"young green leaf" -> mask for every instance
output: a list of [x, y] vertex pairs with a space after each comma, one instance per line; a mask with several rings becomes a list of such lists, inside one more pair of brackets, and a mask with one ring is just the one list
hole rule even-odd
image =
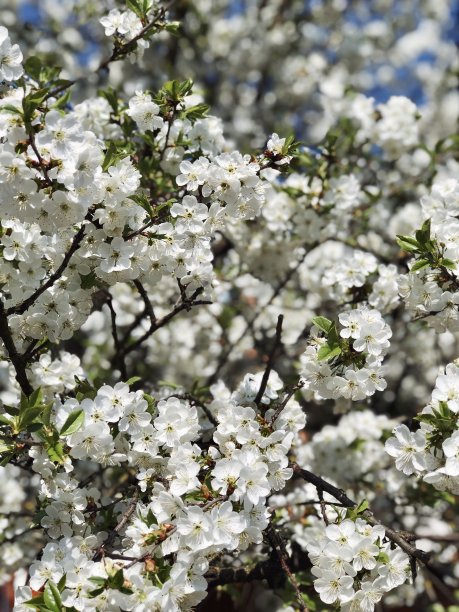
[[426, 267], [430, 264], [429, 260], [425, 259], [421, 259], [417, 261], [416, 261], [409, 271], [413, 272], [418, 271]]
[[84, 411], [81, 409], [74, 411], [70, 413], [63, 425], [60, 431], [60, 436], [67, 436], [74, 433], [80, 429], [83, 424], [84, 420]]
[[312, 319], [312, 323], [326, 334], [329, 332], [333, 324], [333, 322], [327, 318], [322, 316], [317, 316]]
[[43, 595], [44, 602], [48, 610], [52, 612], [61, 612], [62, 608], [62, 602], [58, 587], [52, 580], [48, 580]]

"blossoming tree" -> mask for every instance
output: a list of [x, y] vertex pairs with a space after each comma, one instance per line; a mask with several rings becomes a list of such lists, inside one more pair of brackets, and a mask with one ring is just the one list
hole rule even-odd
[[[249, 2], [237, 11], [231, 3], [145, 1], [55, 3], [45, 0], [36, 15], [40, 39], [3, 8], [5, 26], [0, 26], [0, 324], [2, 389], [0, 395], [0, 583], [15, 586], [14, 611], [207, 610], [224, 603], [232, 609], [255, 609], [254, 598], [269, 610], [336, 610], [367, 612], [403, 605], [433, 611], [456, 610], [458, 579], [455, 497], [459, 492], [459, 365], [456, 341], [459, 327], [459, 142], [454, 130], [458, 115], [457, 56], [444, 34], [449, 2], [420, 2], [414, 19], [409, 4], [388, 2], [322, 3]], [[399, 92], [379, 102], [368, 93], [379, 78], [390, 89], [414, 57], [411, 75], [426, 98], [420, 107]], [[388, 6], [395, 16], [391, 27], [379, 18]], [[319, 34], [340, 17], [326, 44]], [[371, 61], [380, 62], [374, 83], [368, 74]], [[437, 54], [423, 64], [418, 55], [434, 49]], [[288, 123], [296, 125], [295, 137], [284, 132]]]

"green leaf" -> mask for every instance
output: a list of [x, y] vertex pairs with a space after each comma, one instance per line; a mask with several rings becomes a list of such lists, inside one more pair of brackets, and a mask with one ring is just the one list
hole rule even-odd
[[390, 559], [387, 553], [383, 551], [381, 551], [377, 557], [377, 559], [380, 563], [387, 564], [390, 560]]
[[43, 82], [53, 82], [53, 85], [57, 86], [60, 84], [60, 80], [58, 78], [62, 70], [61, 66], [46, 66], [48, 65], [42, 67], [42, 78]]
[[153, 2], [153, 0], [143, 0], [142, 3], [142, 9], [145, 15], [151, 10]]
[[48, 402], [45, 406], [42, 411], [41, 418], [42, 423], [47, 426], [49, 426], [50, 425], [53, 402]]
[[173, 21], [175, 22], [167, 22], [165, 25], [164, 29], [168, 32], [175, 36], [177, 35], [179, 31], [181, 26], [181, 22], [177, 21]]
[[127, 198], [133, 201], [140, 206], [151, 216], [153, 216], [153, 210], [149, 200], [148, 199], [145, 195], [141, 194], [137, 194], [130, 196]]
[[77, 385], [76, 392], [78, 401], [82, 401], [80, 400], [86, 398], [94, 399], [97, 395], [97, 391], [94, 386], [91, 385], [88, 381], [84, 379], [80, 379], [79, 377], [75, 376], [75, 381], [76, 379]]
[[99, 96], [103, 97], [107, 100], [111, 107], [115, 115], [118, 115], [119, 107], [119, 101], [117, 93], [115, 89], [109, 87], [106, 89], [98, 91]]
[[15, 456], [15, 452], [10, 452], [12, 453], [7, 453], [0, 462], [0, 467], [3, 467], [9, 464], [9, 463]]
[[425, 259], [419, 259], [421, 260], [416, 261], [412, 267], [411, 266], [410, 272], [414, 272], [422, 269], [430, 265], [430, 264], [429, 260]]
[[85, 275], [80, 274], [80, 280], [81, 288], [87, 290], [92, 288], [97, 285], [98, 278], [95, 272], [91, 271], [89, 274]]
[[23, 114], [23, 110], [10, 104], [0, 105], [0, 109], [2, 112], [5, 111], [10, 112], [14, 114], [22, 115]]
[[25, 101], [26, 105], [27, 104], [35, 105], [35, 108], [42, 103], [47, 96], [49, 92], [49, 87], [44, 87], [46, 88], [41, 88], [33, 91], [26, 96], [23, 100], [23, 106]]
[[439, 261], [439, 265], [445, 267], [449, 269], [455, 269], [456, 267], [456, 265], [454, 261], [450, 259], [446, 258], [443, 258]]
[[52, 580], [48, 580], [43, 594], [44, 602], [48, 609], [52, 612], [61, 612], [62, 608], [62, 602], [58, 587]]
[[317, 327], [323, 331], [324, 333], [328, 334], [333, 324], [333, 322], [327, 318], [322, 316], [317, 316], [312, 319], [312, 323]]
[[146, 523], [149, 528], [153, 525], [157, 525], [159, 523], [158, 522], [151, 509], [150, 507], [148, 510], [147, 516], [145, 518]]
[[57, 584], [58, 589], [60, 593], [62, 593], [65, 587], [66, 583], [66, 574], [64, 574], [61, 578]]
[[342, 350], [339, 346], [332, 347], [326, 344], [320, 348], [318, 352], [317, 357], [319, 361], [328, 360], [341, 354]]
[[102, 577], [94, 576], [91, 577], [89, 577], [89, 581], [93, 582], [95, 584], [101, 587], [106, 585], [107, 579]]
[[369, 507], [369, 505], [368, 500], [364, 499], [365, 500], [362, 500], [354, 510], [356, 514], [361, 514], [366, 511]]
[[129, 9], [139, 17], [139, 19], [143, 19], [145, 15], [143, 8], [139, 0], [126, 0], [126, 5], [128, 9]]
[[123, 586], [124, 582], [124, 576], [123, 569], [119, 569], [114, 575], [109, 577], [108, 582], [108, 583], [110, 587], [115, 589], [119, 589]]
[[41, 387], [40, 387], [33, 391], [32, 393], [29, 397], [28, 404], [29, 402], [29, 407], [34, 407], [42, 403], [43, 397], [43, 393]]
[[423, 224], [420, 230], [417, 230], [415, 233], [416, 239], [421, 246], [425, 245], [430, 240], [431, 236], [431, 222], [428, 218]]
[[51, 461], [61, 464], [64, 463], [66, 456], [62, 445], [59, 441], [49, 445], [46, 450], [49, 457]]
[[205, 117], [209, 110], [209, 106], [207, 104], [201, 103], [183, 110], [180, 114], [181, 119], [187, 118], [193, 121], [201, 118]]
[[134, 376], [130, 378], [126, 381], [126, 383], [129, 387], [137, 382], [142, 380], [141, 377], [137, 376]]
[[143, 400], [144, 398], [147, 402], [148, 406], [147, 405], [147, 410], [150, 414], [154, 414], [155, 412], [155, 408], [156, 400], [151, 395], [144, 393], [143, 396]]
[[40, 77], [42, 69], [42, 63], [38, 56], [30, 56], [24, 63], [24, 68], [25, 72], [37, 82], [40, 83]]
[[13, 422], [4, 415], [0, 414], [0, 423], [3, 423], [4, 425], [11, 426], [13, 425]]
[[[56, 100], [51, 106], [51, 108], [56, 109], [63, 109], [66, 107], [70, 100], [72, 96], [72, 92], [70, 88], [69, 88], [59, 97]], [[71, 81], [67, 81], [67, 84], [70, 85], [73, 83]]]
[[29, 426], [41, 413], [43, 408], [42, 406], [32, 407], [28, 408], [19, 416], [19, 420], [18, 425], [19, 430], [22, 430]]
[[110, 142], [106, 151], [102, 166], [103, 171], [105, 172], [121, 158], [122, 154], [117, 148], [113, 142]]
[[399, 245], [401, 249], [407, 252], [414, 252], [419, 251], [419, 244], [416, 239], [408, 236], [397, 235], [396, 240], [397, 244]]
[[192, 92], [193, 82], [190, 78], [187, 80], [182, 82], [175, 80], [166, 82], [163, 86], [159, 93], [157, 98], [158, 102], [162, 104], [166, 104], [169, 102], [178, 103], [187, 95]]
[[83, 424], [84, 420], [84, 412], [81, 408], [70, 413], [62, 427], [60, 432], [60, 436], [66, 436], [74, 433], [80, 429]]
[[40, 593], [40, 594], [24, 602], [24, 604], [35, 608], [42, 608], [45, 606], [44, 597], [43, 593]]
[[12, 441], [5, 439], [0, 439], [0, 454], [8, 453], [14, 450], [15, 446], [15, 445]]
[[19, 415], [20, 411], [19, 408], [6, 405], [4, 405], [4, 409], [6, 413], [10, 414], [11, 416], [15, 416]]
[[89, 592], [89, 596], [92, 598], [94, 598], [103, 593], [105, 589], [105, 586], [103, 586], [90, 591]]
[[336, 328], [336, 324], [333, 322], [329, 330], [328, 335], [328, 343], [332, 348], [339, 347], [340, 347], [340, 338]]

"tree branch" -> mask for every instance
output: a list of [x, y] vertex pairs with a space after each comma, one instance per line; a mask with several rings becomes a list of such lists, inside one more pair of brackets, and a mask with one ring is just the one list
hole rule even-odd
[[122, 514], [121, 518], [115, 527], [110, 531], [109, 535], [105, 541], [100, 545], [94, 554], [93, 559], [95, 561], [99, 559], [103, 555], [105, 550], [111, 546], [116, 536], [124, 527], [127, 523], [134, 512], [136, 508], [139, 498], [139, 491], [136, 489], [134, 492], [133, 497], [127, 508], [123, 514]]
[[3, 301], [0, 300], [0, 336], [16, 373], [16, 379], [21, 388], [21, 389], [26, 396], [30, 396], [33, 391], [33, 389], [27, 377], [26, 368], [27, 361], [25, 357], [17, 352], [8, 322], [8, 311], [5, 311]]
[[185, 298], [176, 303], [176, 304], [171, 311], [159, 319], [155, 319], [151, 324], [149, 329], [139, 338], [134, 342], [121, 350], [121, 354], [123, 357], [139, 347], [140, 345], [156, 331], [165, 325], [178, 314], [184, 310], [188, 311], [194, 306], [206, 304], [210, 304], [211, 302], [207, 300], [196, 300], [196, 297], [204, 290], [201, 288], [197, 288], [190, 298]]
[[[415, 559], [420, 562], [436, 575], [437, 571], [430, 562], [430, 554], [417, 548], [411, 544], [398, 532], [382, 524], [375, 518], [370, 510], [367, 510], [362, 513], [362, 517], [371, 525], [375, 526], [378, 525], [384, 527], [386, 536], [406, 552], [410, 558]], [[318, 491], [329, 493], [345, 507], [352, 508], [357, 506], [356, 502], [349, 498], [343, 490], [335, 486], [309, 471], [300, 467], [297, 463], [291, 465], [295, 474], [304, 480], [314, 485]]]
[[267, 386], [270, 374], [273, 367], [276, 352], [281, 343], [282, 327], [284, 316], [280, 314], [277, 321], [275, 336], [273, 347], [269, 355], [268, 360], [262, 379], [259, 389], [254, 401], [257, 406], [259, 406]]
[[295, 593], [299, 608], [303, 612], [309, 612], [305, 605], [303, 599], [299, 586], [295, 577], [292, 573], [288, 565], [287, 561], [289, 557], [281, 537], [271, 523], [266, 532], [269, 541], [273, 550], [279, 561], [283, 571], [293, 588]]
[[113, 304], [113, 300], [111, 294], [107, 291], [107, 298], [106, 303], [110, 311], [112, 335], [116, 352], [115, 357], [118, 366], [120, 370], [122, 380], [126, 380], [128, 379], [126, 365], [122, 351], [122, 346], [120, 343], [116, 323], [116, 313]]

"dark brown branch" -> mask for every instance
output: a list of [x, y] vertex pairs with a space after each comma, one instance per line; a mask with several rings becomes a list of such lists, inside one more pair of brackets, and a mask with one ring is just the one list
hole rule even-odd
[[162, 543], [176, 531], [176, 526], [173, 526], [167, 533], [164, 537], [159, 539], [159, 541], [155, 544], [151, 550], [140, 557], [134, 559], [128, 564], [123, 569], [128, 569], [133, 566], [137, 563], [145, 561], [150, 558], [152, 555]]
[[150, 219], [150, 220], [137, 230], [133, 231], [127, 235], [124, 239], [126, 240], [124, 241], [130, 240], [135, 237], [142, 234], [145, 230], [152, 226], [155, 223], [156, 219]]
[[278, 317], [276, 328], [274, 343], [271, 351], [269, 355], [268, 360], [262, 379], [259, 389], [254, 401], [257, 406], [259, 406], [261, 402], [262, 398], [267, 386], [270, 374], [272, 370], [274, 363], [275, 357], [277, 350], [281, 343], [282, 327], [284, 317], [281, 313]]
[[38, 164], [43, 173], [47, 186], [52, 186], [52, 181], [48, 174], [47, 165], [40, 154], [36, 145], [34, 133], [31, 128], [28, 133], [29, 139], [30, 144], [33, 150], [38, 162]]
[[18, 353], [9, 327], [7, 313], [5, 310], [3, 302], [0, 299], [0, 336], [16, 373], [16, 379], [22, 390], [25, 395], [28, 396], [34, 391], [27, 377], [26, 368], [27, 361], [24, 356]]
[[301, 380], [287, 392], [283, 399], [277, 407], [271, 419], [271, 423], [274, 423], [280, 415], [283, 410], [292, 397], [294, 396], [296, 392], [304, 386], [305, 382]]
[[110, 311], [111, 323], [112, 335], [114, 343], [115, 351], [115, 359], [119, 368], [121, 375], [122, 380], [128, 380], [126, 365], [122, 352], [122, 347], [120, 343], [116, 323], [116, 313], [113, 304], [113, 300], [111, 294], [107, 291], [107, 298], [106, 303]]
[[153, 307], [147, 292], [142, 284], [139, 280], [133, 280], [134, 284], [142, 298], [144, 302], [145, 310], [145, 315], [146, 313], [153, 324], [156, 320], [156, 317], [154, 313]]
[[[420, 562], [432, 572], [436, 575], [437, 571], [430, 562], [430, 553], [425, 552], [417, 548], [410, 543], [398, 532], [380, 523], [373, 515], [371, 511], [367, 510], [361, 515], [369, 524], [374, 526], [379, 525], [384, 528], [387, 538], [404, 550], [410, 557], [415, 559]], [[300, 467], [298, 464], [291, 464], [295, 474], [301, 478], [314, 485], [318, 491], [326, 492], [331, 495], [341, 503], [344, 507], [353, 508], [357, 506], [356, 502], [349, 498], [343, 490], [335, 486], [309, 471]]]
[[299, 586], [287, 563], [289, 557], [281, 537], [271, 523], [266, 532], [269, 541], [272, 548], [278, 559], [284, 573], [292, 586], [293, 587], [300, 611], [309, 612], [305, 605]]

